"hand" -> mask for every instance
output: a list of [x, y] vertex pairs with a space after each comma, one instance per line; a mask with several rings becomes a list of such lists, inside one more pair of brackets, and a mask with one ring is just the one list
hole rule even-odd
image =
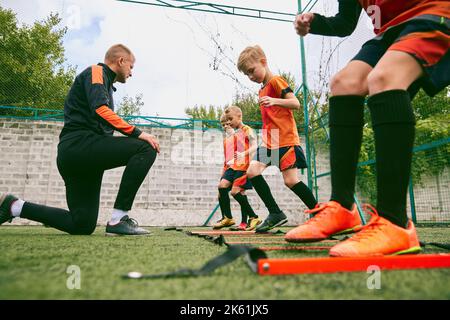
[[310, 31], [310, 25], [314, 18], [314, 13], [308, 13], [310, 12], [302, 14], [297, 15], [297, 16], [294, 22], [294, 26], [297, 34], [301, 36], [306, 36]]
[[226, 164], [228, 165], [226, 166], [232, 166], [233, 165], [235, 160], [233, 159], [229, 160]]
[[160, 153], [160, 147], [159, 143], [156, 138], [156, 137], [152, 135], [145, 132], [143, 132], [139, 135], [138, 139], [148, 142], [157, 152], [158, 153]]
[[259, 99], [259, 104], [260, 104], [264, 107], [269, 107], [275, 105], [274, 100], [272, 97], [266, 96], [264, 96]]

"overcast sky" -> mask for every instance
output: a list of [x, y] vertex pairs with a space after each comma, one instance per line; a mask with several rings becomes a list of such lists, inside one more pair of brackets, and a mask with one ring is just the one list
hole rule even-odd
[[[52, 12], [58, 12], [63, 19], [62, 25], [69, 28], [64, 40], [67, 63], [77, 67], [77, 74], [88, 66], [102, 61], [105, 52], [112, 44], [123, 43], [130, 47], [137, 57], [133, 77], [124, 85], [118, 83], [115, 101], [119, 102], [124, 95], [134, 96], [143, 93], [145, 105], [142, 111], [144, 115], [167, 117], [186, 117], [184, 110], [187, 106], [202, 105], [224, 106], [231, 102], [236, 92], [257, 92], [258, 86], [236, 71], [235, 64], [240, 51], [248, 45], [259, 44], [265, 51], [271, 68], [276, 74], [279, 70], [291, 72], [297, 78], [297, 83], [301, 83], [301, 72], [299, 42], [292, 23], [272, 21], [135, 4], [111, 0], [0, 0], [0, 4], [15, 11], [20, 22], [30, 24], [37, 20], [42, 20]], [[305, 38], [308, 82], [311, 88], [320, 89], [319, 68], [326, 69], [325, 75], [331, 76], [357, 53], [359, 47], [374, 34], [366, 17], [362, 15], [360, 24], [355, 34], [344, 40], [337, 38], [325, 38], [310, 35]], [[297, 0], [243, 0], [239, 1], [209, 0], [207, 2], [291, 13], [297, 12]], [[337, 1], [319, 0], [312, 11], [334, 15], [337, 9]], [[330, 54], [339, 42], [339, 47]]]

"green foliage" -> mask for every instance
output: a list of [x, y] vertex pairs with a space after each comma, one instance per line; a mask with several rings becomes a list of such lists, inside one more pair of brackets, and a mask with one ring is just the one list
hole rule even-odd
[[185, 109], [185, 113], [192, 118], [195, 119], [214, 120], [219, 121], [222, 114], [224, 108], [220, 107], [215, 107], [211, 105], [207, 107], [203, 105], [198, 106], [190, 107], [189, 107]]
[[[141, 109], [144, 105], [143, 99], [143, 95], [142, 93], [135, 95], [135, 98], [131, 97], [127, 95], [123, 97], [122, 101], [119, 104], [119, 106], [117, 110], [117, 114], [118, 114], [125, 117], [131, 117], [140, 116], [141, 114]], [[127, 119], [128, 123], [133, 123], [135, 119]]]
[[[450, 120], [449, 105], [450, 99], [447, 95], [446, 89], [431, 99], [421, 90], [413, 101], [413, 106], [417, 121], [416, 125], [415, 146], [420, 146], [450, 137]], [[413, 153], [411, 173], [414, 185], [422, 185], [423, 178], [430, 176], [440, 175], [444, 169], [450, 166], [450, 143], [445, 145]], [[375, 164], [363, 166], [358, 169], [357, 186], [362, 195], [372, 203], [376, 203], [376, 175]], [[359, 162], [375, 159], [375, 145], [372, 128], [366, 127], [363, 132], [363, 142]]]
[[[242, 109], [243, 115], [243, 121], [246, 123], [253, 122], [257, 123], [261, 123], [262, 119], [259, 105], [258, 100], [258, 95], [256, 94], [245, 93], [239, 94], [239, 93], [235, 95], [233, 101], [233, 105], [237, 106]], [[255, 129], [261, 129], [262, 125], [261, 124], [257, 125], [256, 124], [251, 126]]]
[[[224, 108], [220, 107], [215, 107], [211, 105], [208, 107], [201, 105], [199, 106], [189, 107], [185, 109], [185, 113], [193, 119], [207, 120], [202, 122], [202, 129], [215, 128], [220, 128], [220, 118], [223, 112]], [[191, 125], [193, 126], [193, 122]]]
[[[447, 95], [447, 90], [443, 90], [433, 98], [428, 97], [423, 91], [419, 92], [413, 101], [413, 106], [417, 121], [416, 126], [415, 145], [416, 147], [442, 140], [450, 137], [450, 113], [449, 111], [450, 99]], [[447, 144], [426, 150], [414, 152], [411, 172], [414, 185], [422, 185], [424, 178], [428, 176], [434, 176], [442, 174], [443, 170], [450, 166], [450, 144]], [[376, 172], [375, 163], [358, 167], [357, 176], [357, 189], [365, 201], [376, 203]], [[371, 160], [375, 160], [375, 144], [373, 132], [370, 122], [370, 113], [366, 111], [365, 115], [366, 125], [363, 130], [363, 141], [360, 153], [359, 162], [365, 162]], [[327, 153], [329, 145], [327, 141], [326, 132], [317, 121], [314, 124], [313, 138], [315, 148], [321, 153]], [[328, 116], [327, 112], [328, 106], [324, 105], [320, 107], [324, 112], [323, 120], [327, 120]]]
[[414, 112], [417, 120], [422, 120], [430, 117], [434, 115], [450, 115], [450, 106], [449, 89], [446, 90], [443, 90], [433, 97], [427, 96], [423, 90], [420, 90], [417, 95], [413, 100]]
[[[414, 153], [413, 162], [412, 175], [414, 183], [420, 183], [423, 177], [429, 175], [440, 175], [444, 169], [450, 166], [450, 143], [434, 148]], [[416, 127], [416, 145], [421, 145], [444, 139], [450, 137], [450, 114], [436, 114], [426, 119], [418, 121]]]
[[45, 20], [41, 22], [36, 22], [31, 26], [19, 26], [14, 12], [0, 7], [0, 105], [25, 106], [52, 109], [63, 109], [65, 97], [73, 81], [75, 74], [75, 68], [71, 67], [64, 68], [63, 63], [65, 62], [63, 42], [62, 40], [67, 28], [57, 28], [62, 19], [56, 14], [52, 14]]

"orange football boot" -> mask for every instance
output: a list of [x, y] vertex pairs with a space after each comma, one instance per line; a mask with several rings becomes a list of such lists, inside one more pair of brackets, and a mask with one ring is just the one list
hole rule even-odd
[[316, 215], [303, 224], [289, 231], [285, 236], [285, 240], [289, 242], [310, 242], [323, 240], [335, 235], [359, 231], [362, 227], [362, 222], [355, 204], [351, 211], [345, 208], [335, 201], [330, 201], [326, 203], [318, 204], [315, 209], [305, 211], [306, 214], [314, 214]]
[[399, 227], [388, 220], [379, 216], [375, 209], [371, 206], [365, 204], [365, 207], [371, 209], [371, 213], [372, 217], [368, 224], [358, 233], [352, 237], [332, 247], [329, 253], [332, 256], [347, 257], [366, 256], [389, 255], [395, 255], [409, 253], [418, 253], [421, 249], [416, 231], [413, 222], [410, 220], [406, 229]]

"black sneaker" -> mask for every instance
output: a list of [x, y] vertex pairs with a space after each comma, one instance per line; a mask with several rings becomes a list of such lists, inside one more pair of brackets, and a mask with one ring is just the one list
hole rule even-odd
[[10, 194], [6, 194], [1, 195], [0, 198], [0, 225], [8, 221], [11, 222], [14, 217], [12, 216], [11, 211], [11, 206], [14, 201], [18, 200], [18, 198]]
[[125, 216], [121, 218], [120, 222], [114, 225], [110, 225], [108, 221], [108, 223], [106, 227], [106, 235], [110, 236], [123, 235], [146, 235], [150, 234], [150, 232], [144, 229], [139, 227], [137, 221], [131, 218], [127, 215], [125, 215]]
[[287, 216], [282, 212], [281, 212], [277, 214], [269, 214], [265, 221], [256, 228], [255, 232], [258, 233], [263, 233], [268, 231], [276, 227], [280, 226], [284, 224], [288, 221]]

